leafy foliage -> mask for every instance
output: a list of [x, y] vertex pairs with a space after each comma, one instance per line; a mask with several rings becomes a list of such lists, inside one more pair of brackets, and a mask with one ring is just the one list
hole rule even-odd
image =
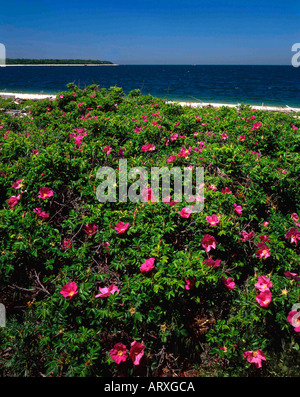
[[[298, 227], [299, 202], [300, 146], [299, 121], [291, 115], [259, 111], [243, 105], [240, 110], [224, 107], [218, 109], [182, 107], [133, 90], [127, 98], [120, 87], [103, 88], [93, 85], [83, 90], [70, 83], [67, 90], [58, 94], [55, 100], [45, 100], [27, 104], [27, 117], [20, 118], [0, 113], [0, 220], [0, 243], [1, 299], [7, 310], [7, 325], [0, 329], [2, 350], [0, 361], [3, 375], [24, 376], [91, 376], [184, 374], [192, 368], [202, 376], [214, 374], [252, 376], [256, 369], [242, 357], [244, 352], [260, 349], [267, 355], [262, 370], [264, 376], [296, 375], [299, 369], [299, 335], [287, 319], [293, 305], [299, 302], [299, 246], [286, 236], [290, 229]], [[184, 218], [179, 212], [190, 203], [138, 202], [99, 202], [96, 197], [98, 167], [107, 166], [116, 170], [118, 188], [119, 158], [127, 159], [128, 169], [142, 165], [150, 175], [151, 167], [205, 167], [205, 193], [204, 210]], [[134, 340], [145, 344], [145, 353], [139, 366], [129, 360], [117, 365], [108, 353], [119, 341], [128, 347]], [[272, 300], [265, 308], [256, 299], [258, 292], [255, 286], [260, 276], [267, 276], [272, 282]], [[61, 295], [62, 288], [69, 282], [76, 283], [78, 290], [71, 298]], [[212, 235], [218, 244], [207, 253], [203, 244], [204, 235]], [[119, 292], [96, 298], [100, 289], [114, 284]], [[139, 268], [149, 258], [154, 258], [154, 269], [144, 273]], [[126, 232], [118, 234], [115, 228], [120, 221], [130, 224]], [[233, 278], [235, 289], [227, 289], [223, 279]], [[39, 198], [42, 187], [47, 187], [54, 193]], [[262, 242], [268, 247], [270, 254], [257, 253]], [[212, 226], [206, 217], [216, 214], [219, 222]], [[142, 145], [155, 144], [155, 151], [141, 151]], [[86, 233], [86, 225], [95, 225], [94, 233]], [[219, 260], [214, 267], [209, 265], [208, 259]], [[245, 233], [254, 232], [248, 240]], [[173, 155], [174, 163], [166, 162]]]

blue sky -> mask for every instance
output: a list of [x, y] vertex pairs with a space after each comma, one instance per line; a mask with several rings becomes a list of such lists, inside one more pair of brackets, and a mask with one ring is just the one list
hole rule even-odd
[[249, 0], [97, 0], [58, 0], [12, 0], [1, 3], [0, 16], [0, 42], [6, 46], [7, 58], [77, 58], [110, 60], [119, 64], [291, 64], [291, 45], [300, 42], [300, 0], [281, 1]]

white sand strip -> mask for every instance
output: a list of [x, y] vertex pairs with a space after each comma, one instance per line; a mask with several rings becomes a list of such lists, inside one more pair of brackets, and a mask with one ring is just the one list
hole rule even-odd
[[[0, 97], [7, 98], [29, 100], [55, 99], [57, 95], [49, 94], [36, 94], [14, 93], [0, 92]], [[217, 108], [224, 106], [230, 107], [234, 107], [239, 108], [240, 104], [213, 103], [195, 102], [168, 101], [165, 102], [170, 103], [176, 103], [182, 106], [187, 106], [195, 108], [198, 107], [204, 107], [211, 106]], [[292, 108], [286, 105], [286, 107], [266, 106], [250, 105], [252, 109], [280, 112], [286, 112], [290, 113], [296, 112], [300, 112], [300, 108]]]
[[28, 100], [34, 100], [51, 99], [55, 99], [56, 97], [56, 95], [46, 94], [32, 94], [14, 93], [0, 92], [0, 97], [5, 98], [19, 99]]
[[[210, 106], [218, 108], [223, 106], [232, 107], [237, 107], [237, 108], [242, 104], [231, 104], [217, 103], [187, 102], [171, 101], [167, 101], [167, 103], [176, 103], [182, 106], [195, 107], [205, 107]], [[284, 111], [285, 112], [300, 112], [300, 108], [292, 108], [286, 105], [286, 107], [266, 106], [264, 106], [250, 105], [252, 109], [280, 112]]]

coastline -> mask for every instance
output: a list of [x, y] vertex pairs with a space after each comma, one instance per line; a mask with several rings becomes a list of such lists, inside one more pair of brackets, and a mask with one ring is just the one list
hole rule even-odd
[[63, 66], [73, 66], [77, 67], [90, 66], [120, 66], [117, 64], [12, 64], [8, 65], [4, 65], [1, 67], [32, 67], [39, 66], [37, 67], [44, 66], [58, 67]]
[[[238, 108], [241, 104], [237, 104], [215, 103], [194, 102], [172, 101], [167, 101], [167, 103], [176, 103], [182, 106], [197, 107], [216, 107], [216, 108], [224, 106], [229, 107], [234, 107]], [[289, 107], [287, 104], [286, 107], [272, 106], [252, 105], [251, 103], [251, 108], [259, 110], [269, 111], [280, 112], [286, 112], [291, 113], [296, 112], [300, 112], [300, 108]], [[247, 103], [244, 104], [247, 105]]]
[[[17, 100], [17, 99], [22, 100], [35, 100], [52, 99], [56, 99], [56, 94], [38, 94], [20, 93], [16, 93], [0, 92], [0, 96], [4, 99], [9, 98]], [[197, 107], [214, 107], [216, 108], [224, 106], [230, 107], [234, 107], [239, 108], [240, 104], [215, 103], [211, 102], [196, 102], [174, 101], [165, 101], [168, 103], [176, 103], [182, 106]], [[272, 106], [250, 105], [254, 109], [268, 111], [281, 112], [292, 113], [296, 112], [300, 112], [300, 108], [296, 108], [287, 106], [286, 107]], [[56, 66], [61, 66], [60, 64]]]

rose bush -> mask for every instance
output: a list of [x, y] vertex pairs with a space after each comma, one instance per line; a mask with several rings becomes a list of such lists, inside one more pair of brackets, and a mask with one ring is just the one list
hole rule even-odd
[[[54, 376], [183, 375], [192, 372], [197, 375], [249, 375], [259, 373], [266, 376], [299, 374], [299, 334], [290, 317], [292, 306], [300, 300], [299, 276], [300, 154], [299, 120], [292, 115], [259, 111], [247, 106], [236, 109], [224, 107], [217, 109], [184, 107], [135, 91], [126, 96], [118, 86], [106, 89], [93, 85], [83, 90], [70, 83], [67, 91], [58, 94], [55, 100], [44, 100], [29, 104], [27, 117], [0, 114], [0, 233], [1, 302], [7, 307], [7, 325], [0, 329], [2, 351], [0, 361], [2, 374], [6, 376]], [[150, 173], [151, 167], [204, 167], [204, 211], [192, 214], [186, 200], [152, 200], [152, 191], [148, 189], [140, 202], [98, 202], [96, 195], [98, 185], [97, 170], [104, 166], [112, 167], [118, 176], [119, 159], [126, 159], [129, 167], [144, 167]]]

